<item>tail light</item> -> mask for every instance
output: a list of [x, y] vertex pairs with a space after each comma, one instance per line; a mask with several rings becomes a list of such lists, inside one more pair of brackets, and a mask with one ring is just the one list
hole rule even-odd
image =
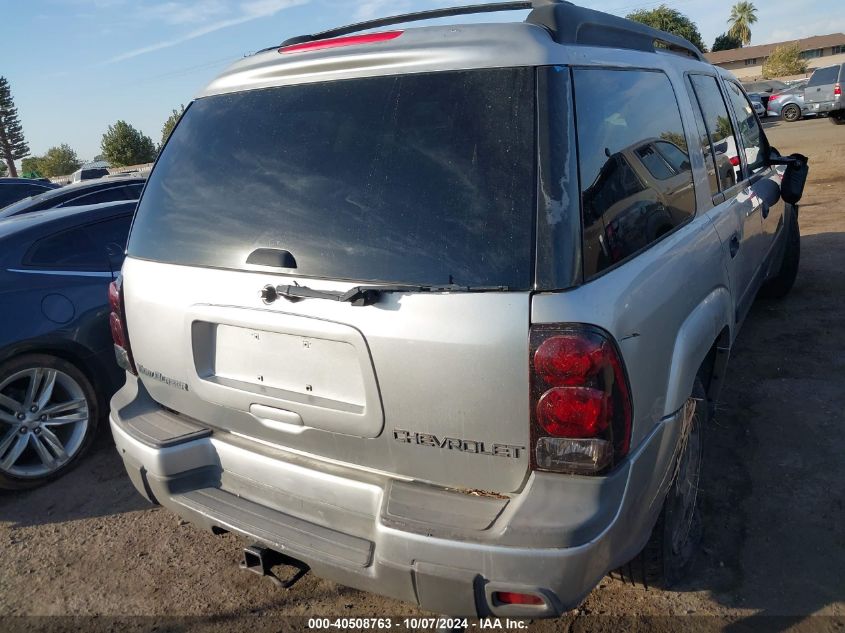
[[834, 87], [834, 93], [833, 91], [834, 96], [840, 96], [841, 94], [841, 85], [839, 84], [835, 84]]
[[109, 285], [108, 296], [110, 309], [109, 322], [117, 362], [120, 367], [137, 376], [137, 372], [129, 343], [123, 299], [122, 276], [119, 277]]
[[627, 455], [630, 445], [632, 414], [630, 392], [622, 358], [611, 336], [599, 328], [583, 325], [555, 324], [533, 326], [530, 335], [531, 427], [531, 452], [532, 468], [539, 470], [585, 474], [605, 473]]
[[731, 165], [735, 167], [740, 165], [739, 156], [731, 156], [729, 160]]
[[782, 95], [779, 93], [775, 93], [777, 94], [772, 94], [769, 98], [769, 102], [779, 99]]

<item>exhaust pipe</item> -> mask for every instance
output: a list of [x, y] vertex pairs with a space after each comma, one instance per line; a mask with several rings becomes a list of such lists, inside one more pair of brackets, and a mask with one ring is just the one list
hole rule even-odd
[[[310, 571], [310, 567], [303, 562], [281, 553], [258, 545], [253, 545], [243, 549], [243, 560], [240, 564], [240, 568], [270, 579], [274, 584], [283, 589], [288, 589], [292, 587]], [[286, 580], [279, 578], [271, 569], [276, 566], [294, 567], [295, 572]]]

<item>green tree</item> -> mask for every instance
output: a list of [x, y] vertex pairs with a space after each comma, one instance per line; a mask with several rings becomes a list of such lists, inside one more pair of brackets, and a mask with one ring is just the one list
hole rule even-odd
[[757, 9], [752, 2], [744, 0], [738, 2], [732, 7], [730, 16], [728, 20], [730, 27], [728, 33], [741, 41], [744, 46], [750, 44], [752, 35], [750, 26], [757, 22]]
[[26, 177], [45, 177], [41, 161], [44, 159], [42, 157], [32, 156], [21, 160], [21, 173]]
[[627, 18], [670, 33], [686, 38], [703, 52], [707, 52], [707, 48], [703, 41], [697, 25], [686, 16], [678, 11], [663, 4], [653, 10], [641, 10], [628, 14]]
[[729, 119], [726, 117], [720, 116], [717, 118], [716, 135], [718, 140], [730, 137], [733, 133], [733, 129]]
[[117, 167], [133, 165], [152, 162], [155, 158], [156, 151], [152, 139], [124, 121], [120, 120], [108, 127], [101, 140], [101, 148], [103, 156], [112, 166]]
[[806, 73], [808, 68], [807, 62], [801, 55], [801, 50], [797, 42], [778, 47], [771, 53], [763, 65], [762, 72], [764, 78], [768, 79], [804, 73]]
[[731, 50], [741, 48], [743, 44], [741, 39], [732, 35], [729, 33], [724, 33], [718, 36], [717, 36], [712, 47], [712, 51], [714, 52], [726, 50]]
[[6, 162], [0, 162], [0, 177], [5, 177], [7, 173], [7, 167], [5, 163]]
[[69, 175], [79, 168], [82, 164], [74, 150], [68, 144], [62, 144], [48, 150], [44, 156], [39, 159], [39, 172], [46, 177]]
[[185, 106], [181, 104], [179, 110], [174, 109], [171, 114], [164, 123], [162, 129], [161, 141], [158, 150], [160, 152], [185, 110]]
[[12, 177], [17, 177], [18, 173], [14, 161], [29, 156], [30, 150], [25, 139], [11, 92], [9, 84], [5, 77], [0, 76], [0, 157], [5, 163]]
[[683, 151], [686, 154], [688, 154], [688, 148], [685, 136], [682, 133], [669, 131], [665, 131], [660, 134], [660, 138], [663, 140], [673, 144]]

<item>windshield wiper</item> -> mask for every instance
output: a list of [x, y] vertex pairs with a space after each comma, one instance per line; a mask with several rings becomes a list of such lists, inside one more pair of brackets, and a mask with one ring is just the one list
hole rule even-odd
[[306, 286], [292, 285], [265, 286], [261, 293], [261, 297], [265, 303], [271, 303], [280, 296], [293, 302], [310, 298], [331, 300], [350, 303], [354, 306], [368, 306], [377, 303], [384, 294], [391, 293], [480, 292], [500, 292], [509, 290], [509, 286], [462, 286], [457, 284], [435, 285], [412, 285], [377, 285], [357, 286], [345, 291], [332, 291], [316, 290]]

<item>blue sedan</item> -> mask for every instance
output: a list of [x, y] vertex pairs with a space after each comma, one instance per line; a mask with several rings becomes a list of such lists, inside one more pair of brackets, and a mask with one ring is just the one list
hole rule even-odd
[[136, 201], [124, 201], [38, 212], [0, 221], [0, 293], [3, 308], [0, 312], [0, 489], [21, 489], [36, 486], [57, 477], [71, 467], [90, 445], [102, 416], [106, 415], [109, 398], [122, 382], [123, 374], [116, 365], [109, 325], [108, 286], [119, 271]]

